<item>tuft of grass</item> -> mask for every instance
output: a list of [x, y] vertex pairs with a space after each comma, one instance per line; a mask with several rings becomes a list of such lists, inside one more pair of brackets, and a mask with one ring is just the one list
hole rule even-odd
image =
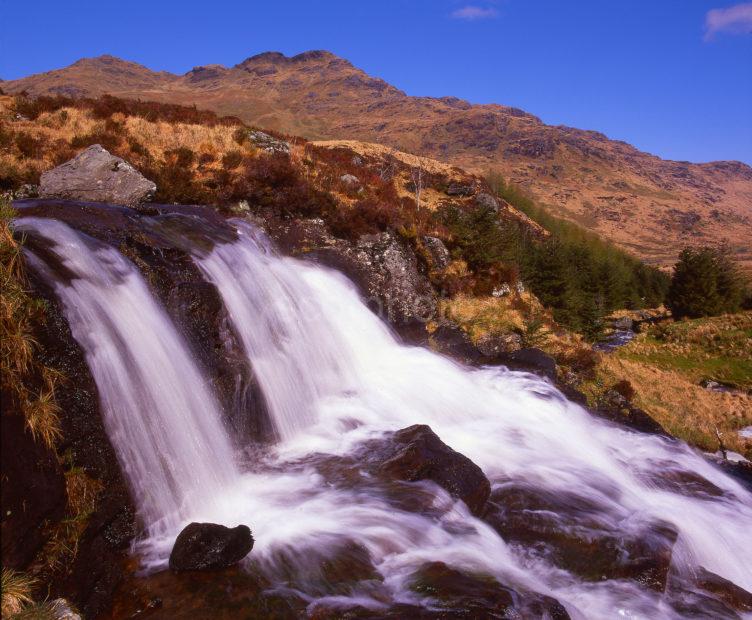
[[32, 592], [37, 583], [36, 579], [25, 574], [8, 568], [3, 568], [2, 573], [0, 586], [1, 594], [1, 605], [2, 617], [8, 618], [22, 611], [24, 607], [33, 603]]

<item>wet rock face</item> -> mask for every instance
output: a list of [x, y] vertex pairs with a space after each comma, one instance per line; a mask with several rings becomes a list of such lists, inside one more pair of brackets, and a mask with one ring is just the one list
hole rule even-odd
[[605, 514], [602, 507], [585, 497], [571, 493], [546, 491], [525, 483], [509, 483], [493, 490], [485, 519], [507, 542], [523, 544], [534, 553], [588, 581], [599, 581], [607, 579], [630, 579], [657, 591], [665, 590], [677, 531], [667, 524], [660, 522], [648, 522], [636, 533], [624, 532], [620, 525], [620, 519]]
[[480, 468], [469, 459], [448, 446], [426, 425], [415, 425], [396, 432], [387, 438], [370, 443], [367, 447], [365, 458], [370, 460], [376, 467], [378, 474], [387, 478], [412, 482], [422, 480], [430, 480], [445, 489], [452, 497], [464, 501], [472, 513], [478, 515], [482, 513], [490, 493], [490, 483]]
[[67, 498], [63, 474], [55, 454], [40, 442], [33, 439], [27, 428], [22, 415], [11, 413], [8, 409], [11, 404], [3, 393], [3, 411], [0, 420], [1, 457], [3, 478], [1, 487], [2, 497], [2, 566], [21, 570], [26, 567], [45, 543], [44, 526], [48, 520], [54, 522], [62, 518], [65, 512]]
[[[89, 476], [99, 481], [102, 486], [94, 512], [88, 517], [86, 529], [78, 542], [77, 554], [68, 574], [58, 579], [53, 585], [52, 593], [70, 598], [86, 617], [97, 617], [109, 608], [111, 596], [123, 576], [123, 562], [130, 544], [136, 533], [135, 511], [115, 454], [104, 429], [99, 411], [97, 390], [82, 351], [75, 340], [54, 296], [45, 283], [38, 281], [31, 272], [31, 282], [34, 293], [47, 301], [45, 328], [36, 330], [42, 349], [41, 357], [45, 364], [64, 373], [65, 379], [56, 387], [56, 397], [62, 413], [61, 418], [63, 437], [57, 448], [59, 454], [67, 454], [74, 465], [83, 468]], [[61, 483], [63, 508], [67, 500], [64, 479]], [[27, 504], [34, 497], [26, 495]], [[25, 527], [34, 526], [30, 520]], [[3, 544], [7, 540], [3, 530]]]
[[193, 522], [184, 528], [177, 538], [169, 559], [169, 567], [175, 571], [188, 571], [227, 568], [239, 562], [251, 551], [254, 541], [249, 528], [243, 524], [234, 528], [208, 523], [197, 523]]
[[[235, 234], [213, 208], [153, 205], [148, 215], [120, 207], [93, 203], [80, 203], [64, 201], [29, 201], [21, 204], [20, 214], [38, 217], [53, 217], [90, 236], [118, 249], [139, 268], [149, 285], [190, 345], [195, 356], [209, 378], [223, 409], [228, 415], [227, 422], [241, 442], [248, 437], [261, 441], [273, 439], [273, 432], [261, 391], [215, 286], [207, 282], [191, 258], [190, 251], [209, 252], [217, 242], [232, 242]], [[30, 239], [35, 251], [44, 251]], [[92, 409], [92, 417], [98, 416], [96, 405]]]
[[112, 155], [100, 145], [93, 145], [80, 153], [73, 159], [41, 175], [39, 194], [41, 198], [56, 198], [104, 202], [134, 207], [151, 199], [156, 191], [156, 185], [142, 175], [132, 166], [121, 158]]

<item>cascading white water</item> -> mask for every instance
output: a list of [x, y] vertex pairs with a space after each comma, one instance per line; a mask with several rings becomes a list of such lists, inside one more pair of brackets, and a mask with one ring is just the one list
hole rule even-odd
[[218, 406], [188, 349], [164, 311], [155, 301], [138, 270], [116, 250], [83, 235], [55, 219], [23, 218], [15, 222], [16, 230], [45, 240], [60, 263], [52, 266], [32, 251], [25, 249], [28, 264], [53, 285], [74, 336], [81, 346], [97, 386], [106, 429], [131, 488], [150, 539], [159, 540], [174, 536], [187, 519], [201, 514], [212, 503], [212, 494], [221, 494], [238, 476], [229, 442], [222, 424]]
[[[221, 245], [195, 261], [219, 290], [256, 371], [282, 441], [266, 461], [244, 476], [233, 495], [225, 495], [224, 519], [232, 520], [245, 513], [257, 536], [255, 562], [272, 567], [281, 549], [302, 562], [309, 553], [328, 549], [334, 540], [346, 536], [367, 547], [393, 600], [416, 600], [405, 584], [410, 574], [424, 562], [440, 560], [452, 566], [491, 573], [508, 583], [550, 594], [566, 604], [573, 617], [679, 618], [657, 595], [626, 580], [586, 583], [558, 568], [512, 551], [488, 525], [472, 517], [465, 507], [433, 484], [421, 485], [432, 494], [440, 516], [429, 517], [397, 509], [381, 496], [377, 486], [352, 488], [328, 484], [307, 460], [318, 454], [346, 455], [364, 440], [417, 423], [428, 424], [446, 443], [478, 463], [495, 486], [513, 479], [555, 492], [575, 492], [600, 507], [600, 524], [627, 535], [639, 535], [648, 522], [665, 521], [680, 532], [672, 555], [672, 570], [681, 575], [702, 566], [748, 589], [752, 588], [752, 554], [743, 552], [752, 531], [752, 495], [685, 445], [662, 437], [637, 434], [599, 421], [562, 397], [550, 384], [530, 375], [497, 368], [469, 370], [424, 349], [399, 345], [385, 325], [366, 308], [351, 283], [341, 275], [312, 264], [275, 255], [268, 240], [256, 229], [238, 220], [239, 241]], [[700, 499], [662, 489], [650, 480], [653, 473], [688, 472], [701, 476], [722, 490], [721, 497]]]
[[[57, 222], [25, 218], [16, 227], [50, 240], [73, 280], [65, 282], [32, 253], [29, 260], [55, 285], [76, 338], [83, 346], [100, 392], [107, 428], [150, 528], [151, 541], [142, 549], [147, 566], [164, 567], [174, 537], [185, 520], [198, 518], [230, 525], [247, 522], [253, 529], [257, 544], [248, 559], [274, 578], [295, 565], [305, 566], [304, 576], [343, 539], [366, 548], [383, 581], [349, 594], [350, 599], [376, 608], [388, 601], [421, 603], [424, 599], [407, 586], [412, 573], [425, 562], [442, 561], [453, 567], [491, 574], [509, 586], [549, 594], [565, 604], [573, 618], [681, 618], [658, 594], [625, 579], [589, 583], [547, 562], [508, 545], [489, 525], [471, 515], [466, 506], [430, 482], [413, 483], [415, 494], [431, 500], [431, 511], [414, 512], [386, 498], [383, 486], [363, 475], [352, 485], [326, 479], [317, 466], [323, 455], [348, 456], [365, 441], [417, 423], [429, 424], [442, 440], [478, 464], [495, 486], [521, 481], [555, 493], [576, 493], [598, 508], [598, 527], [637, 536], [648, 522], [669, 522], [680, 533], [672, 554], [672, 570], [681, 575], [702, 566], [748, 589], [752, 588], [752, 554], [745, 553], [752, 527], [752, 495], [680, 442], [629, 432], [593, 418], [539, 378], [499, 368], [467, 369], [424, 349], [400, 345], [383, 323], [366, 308], [351, 283], [337, 273], [306, 262], [277, 256], [263, 233], [243, 222], [235, 222], [240, 238], [194, 258], [199, 268], [218, 288], [255, 371], [280, 440], [266, 455], [257, 453], [238, 472], [215, 403], [176, 332], [132, 265], [114, 250], [94, 243]], [[699, 475], [720, 489], [718, 496], [701, 498], [671, 492], [650, 481], [666, 471]], [[287, 580], [315, 605], [344, 598], [319, 592], [288, 576]], [[572, 526], [562, 517], [561, 529]]]

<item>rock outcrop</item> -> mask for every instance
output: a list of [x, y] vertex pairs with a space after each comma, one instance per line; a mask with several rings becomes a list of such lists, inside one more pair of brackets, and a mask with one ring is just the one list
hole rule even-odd
[[99, 144], [91, 146], [80, 153], [73, 159], [57, 167], [42, 174], [39, 190], [39, 197], [99, 202], [104, 202], [132, 207], [136, 207], [152, 198], [156, 191], [156, 185], [145, 177], [126, 161], [111, 154]]
[[175, 571], [184, 571], [218, 569], [230, 567], [244, 558], [252, 549], [254, 542], [250, 529], [244, 525], [239, 525], [233, 529], [218, 524], [194, 522], [185, 527], [178, 536], [169, 559], [169, 567]]

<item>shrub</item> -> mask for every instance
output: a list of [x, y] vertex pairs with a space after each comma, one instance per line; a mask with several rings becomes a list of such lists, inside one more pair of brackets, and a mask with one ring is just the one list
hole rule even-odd
[[192, 166], [196, 158], [194, 151], [187, 147], [178, 147], [178, 148], [166, 151], [165, 152], [165, 156], [170, 165], [178, 166], [184, 168], [188, 168]]
[[15, 140], [14, 140], [16, 147], [24, 157], [35, 159], [40, 159], [43, 155], [44, 140], [40, 138], [37, 138], [28, 133], [22, 132], [18, 132], [15, 136]]
[[222, 158], [222, 166], [227, 170], [231, 170], [235, 169], [240, 166], [243, 161], [243, 156], [241, 152], [237, 150], [231, 150], [224, 154]]

